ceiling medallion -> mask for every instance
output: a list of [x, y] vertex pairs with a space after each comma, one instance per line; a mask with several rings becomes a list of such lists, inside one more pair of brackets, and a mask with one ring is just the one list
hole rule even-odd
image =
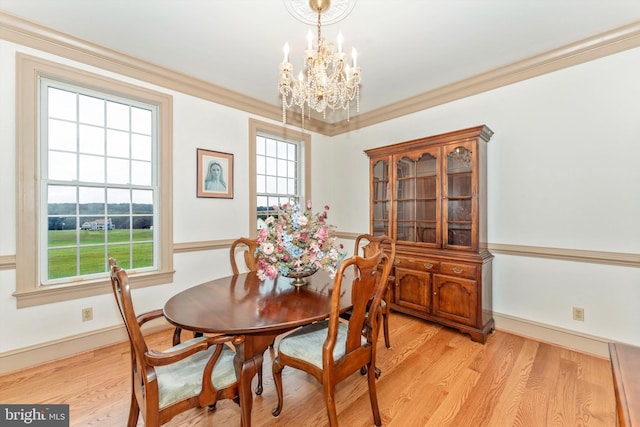
[[[303, 23], [314, 25], [317, 23], [317, 13], [314, 5], [317, 0], [283, 0], [285, 6], [291, 15]], [[330, 25], [338, 22], [345, 18], [352, 10], [355, 6], [356, 0], [333, 0], [320, 2], [330, 5], [325, 7], [322, 13], [324, 25]]]

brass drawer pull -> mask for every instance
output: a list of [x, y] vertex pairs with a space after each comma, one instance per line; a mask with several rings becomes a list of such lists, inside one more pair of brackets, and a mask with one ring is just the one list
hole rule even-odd
[[395, 259], [394, 262], [394, 264], [398, 265], [402, 262], [398, 259]]
[[433, 268], [433, 264], [431, 263], [427, 263], [429, 262], [425, 263], [424, 264], [425, 269], [427, 269], [428, 270]]
[[452, 270], [454, 271], [452, 272], [459, 274], [463, 272], [464, 270], [458, 267], [454, 267]]

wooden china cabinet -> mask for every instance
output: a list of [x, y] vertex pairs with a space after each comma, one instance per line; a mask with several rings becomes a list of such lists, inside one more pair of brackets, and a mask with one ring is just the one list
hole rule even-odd
[[487, 144], [493, 133], [487, 126], [476, 127], [372, 149], [364, 151], [370, 157], [370, 233], [376, 236], [386, 234], [396, 240], [396, 257], [394, 263], [394, 290], [390, 304], [391, 309], [454, 328], [471, 336], [472, 340], [484, 343], [494, 327], [492, 308], [492, 256], [487, 247], [487, 185], [486, 174]]

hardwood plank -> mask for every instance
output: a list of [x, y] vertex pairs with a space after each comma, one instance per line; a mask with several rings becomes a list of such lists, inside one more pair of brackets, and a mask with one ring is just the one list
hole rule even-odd
[[515, 421], [520, 401], [526, 388], [526, 384], [532, 368], [539, 345], [539, 343], [535, 341], [523, 339], [523, 344], [506, 382], [502, 393], [495, 405], [492, 416], [488, 420], [487, 425], [504, 426], [513, 426], [517, 425]]
[[[392, 349], [386, 349], [380, 338], [377, 364], [383, 373], [376, 384], [383, 425], [391, 427], [483, 427], [523, 426], [527, 427], [564, 426], [609, 427], [615, 424], [615, 402], [611, 371], [607, 360], [498, 331], [490, 335], [485, 345], [472, 342], [467, 335], [393, 311], [390, 321]], [[0, 377], [0, 403], [66, 403], [70, 405], [71, 425], [106, 427], [126, 425], [130, 395], [129, 344], [123, 343]], [[284, 370], [284, 409], [278, 418], [271, 417], [271, 409], [278, 403], [270, 371], [273, 352], [268, 351], [264, 360], [264, 394], [254, 398], [253, 426], [322, 426], [328, 423], [321, 388], [312, 377], [290, 368]], [[343, 426], [370, 426], [373, 422], [365, 377], [355, 374], [337, 387], [338, 416]], [[169, 427], [239, 425], [240, 409], [233, 401], [221, 401], [214, 412], [206, 408], [191, 410], [178, 416], [165, 425]], [[170, 346], [170, 334], [157, 333], [148, 337], [150, 347], [160, 349]]]

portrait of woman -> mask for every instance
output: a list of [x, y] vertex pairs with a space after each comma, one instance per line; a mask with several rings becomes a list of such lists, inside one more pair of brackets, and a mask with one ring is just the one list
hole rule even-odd
[[221, 164], [216, 160], [210, 160], [207, 169], [207, 174], [205, 178], [205, 191], [220, 191], [227, 192], [227, 186], [223, 176], [223, 170]]
[[233, 198], [233, 154], [214, 151], [203, 149], [197, 149], [197, 197], [222, 198]]

